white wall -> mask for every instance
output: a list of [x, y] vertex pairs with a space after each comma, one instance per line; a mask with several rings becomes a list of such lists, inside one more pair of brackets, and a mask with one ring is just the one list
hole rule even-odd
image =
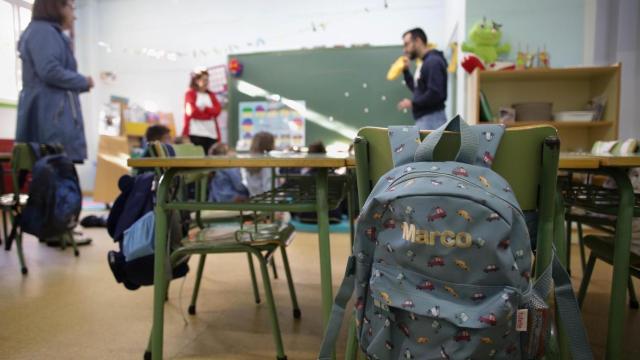
[[[204, 0], [78, 0], [76, 33], [80, 71], [98, 78], [101, 71], [113, 71], [117, 76], [117, 81], [111, 84], [98, 81], [95, 90], [82, 98], [91, 162], [80, 170], [83, 187], [90, 190], [93, 183], [93, 162], [97, 145], [96, 123], [101, 104], [108, 102], [111, 95], [123, 96], [138, 104], [155, 103], [159, 110], [172, 112], [180, 132], [182, 123], [183, 96], [188, 84], [190, 71], [196, 66], [225, 64], [227, 54], [230, 50], [234, 53], [281, 50], [327, 46], [361, 44], [381, 45], [400, 44], [402, 32], [418, 25], [425, 29], [431, 41], [443, 47], [449, 34], [445, 34], [445, 0], [388, 0], [386, 9], [383, 1], [361, 0], [344, 1], [336, 0], [315, 1], [275, 0], [208, 1]], [[175, 61], [153, 59], [139, 53], [144, 48], [185, 53]], [[265, 43], [256, 47], [259, 38]], [[201, 52], [193, 53], [197, 49], [204, 50], [206, 54]], [[109, 53], [104, 45], [112, 48]]]

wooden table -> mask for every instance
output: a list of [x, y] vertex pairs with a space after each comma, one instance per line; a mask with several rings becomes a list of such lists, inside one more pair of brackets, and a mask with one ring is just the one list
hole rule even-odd
[[155, 236], [154, 295], [153, 325], [152, 334], [152, 359], [161, 359], [163, 348], [163, 329], [166, 274], [165, 267], [167, 256], [167, 226], [166, 215], [168, 210], [214, 210], [299, 211], [299, 206], [283, 204], [276, 205], [249, 203], [212, 203], [176, 202], [169, 198], [168, 191], [173, 178], [180, 173], [220, 168], [263, 168], [267, 167], [306, 168], [315, 168], [315, 202], [308, 211], [317, 211], [319, 245], [323, 319], [326, 327], [330, 314], [333, 300], [328, 211], [328, 169], [347, 166], [348, 155], [299, 154], [291, 153], [266, 155], [254, 155], [244, 154], [233, 156], [155, 158], [129, 159], [128, 166], [136, 168], [161, 168], [165, 171], [160, 178], [156, 194], [155, 216], [156, 220]]
[[629, 268], [630, 246], [632, 231], [632, 222], [634, 210], [634, 191], [628, 175], [629, 168], [640, 167], [640, 156], [634, 155], [626, 156], [602, 155], [598, 156], [582, 154], [561, 154], [559, 169], [580, 172], [596, 172], [605, 174], [612, 177], [616, 182], [619, 195], [619, 201], [617, 213], [613, 265], [613, 278], [611, 290], [611, 298], [609, 310], [609, 319], [606, 352], [606, 359], [622, 359], [622, 341], [626, 337], [623, 330], [626, 302], [627, 283], [629, 275]]

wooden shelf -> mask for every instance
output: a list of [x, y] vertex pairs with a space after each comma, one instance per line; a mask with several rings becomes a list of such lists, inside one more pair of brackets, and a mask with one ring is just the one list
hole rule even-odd
[[619, 63], [608, 67], [585, 67], [563, 68], [535, 69], [516, 70], [494, 71], [479, 71], [479, 75], [482, 81], [535, 81], [539, 80], [543, 81], [552, 80], [570, 80], [589, 79], [594, 77], [615, 75], [620, 67]]
[[535, 125], [549, 125], [553, 126], [557, 128], [574, 128], [578, 127], [581, 128], [604, 127], [611, 126], [615, 124], [610, 121], [572, 121], [532, 121], [520, 121], [506, 124], [507, 127], [517, 127]]

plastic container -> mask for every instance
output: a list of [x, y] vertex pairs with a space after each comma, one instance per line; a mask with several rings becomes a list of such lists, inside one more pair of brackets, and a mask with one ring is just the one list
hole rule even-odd
[[554, 113], [554, 121], [573, 122], [588, 122], [593, 120], [595, 113], [594, 111], [565, 111], [559, 112]]

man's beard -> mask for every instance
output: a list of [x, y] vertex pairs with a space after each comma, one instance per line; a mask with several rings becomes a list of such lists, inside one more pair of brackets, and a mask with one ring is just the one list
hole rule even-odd
[[409, 59], [413, 61], [414, 59], [415, 61], [418, 56], [417, 51], [411, 51], [409, 54]]

